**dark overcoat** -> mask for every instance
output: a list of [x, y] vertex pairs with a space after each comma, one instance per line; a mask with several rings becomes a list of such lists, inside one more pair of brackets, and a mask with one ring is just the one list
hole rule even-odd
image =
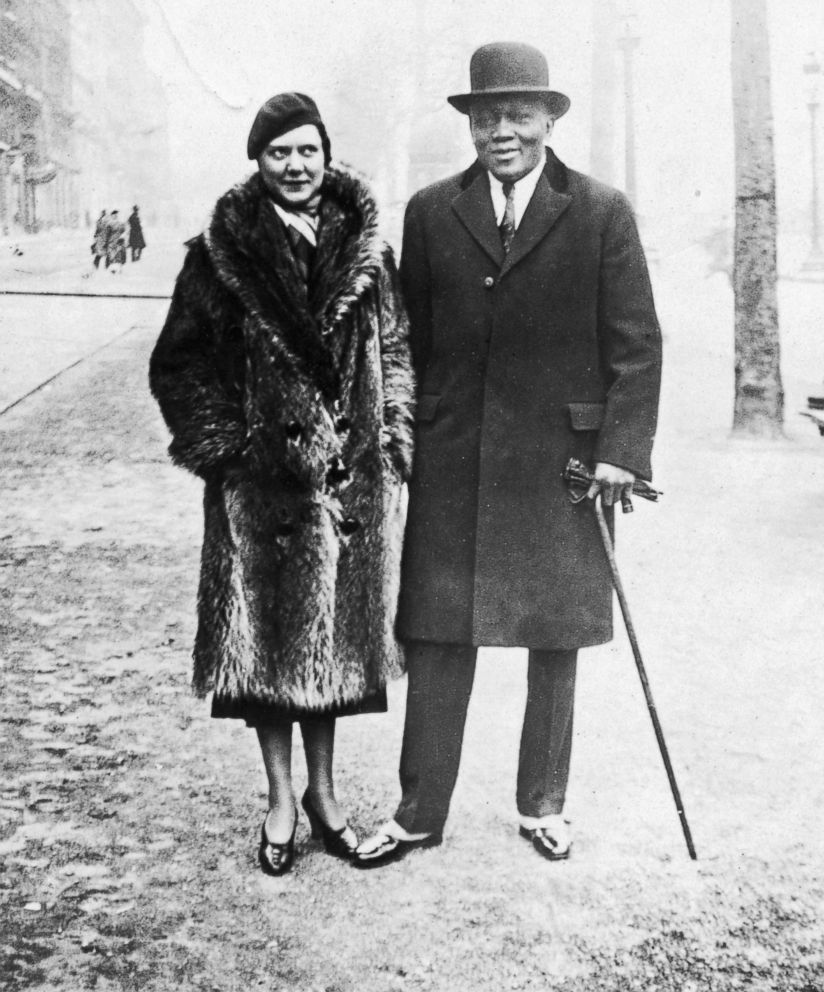
[[193, 683], [199, 694], [213, 688], [218, 701], [269, 703], [299, 712], [319, 712], [362, 701], [403, 670], [394, 633], [403, 527], [401, 491], [411, 467], [414, 394], [406, 321], [392, 255], [379, 236], [374, 201], [361, 181], [344, 169], [329, 168], [324, 178], [318, 243], [307, 291], [275, 209], [258, 174], [218, 200], [208, 232], [192, 242], [176, 285], [169, 314], [151, 359], [150, 384], [173, 436], [170, 452], [175, 462], [205, 479], [205, 517]]
[[415, 461], [402, 573], [399, 631], [403, 639], [568, 650], [611, 638], [611, 584], [591, 506], [571, 506], [561, 477], [571, 455], [587, 463], [610, 462], [648, 479], [660, 383], [660, 335], [645, 260], [630, 206], [622, 194], [564, 166], [548, 148], [548, 161], [505, 259], [496, 225], [487, 174], [477, 163], [466, 172], [430, 186], [414, 196], [407, 207], [400, 274], [410, 317], [413, 358], [419, 382]]
[[142, 249], [146, 248], [146, 242], [143, 232], [141, 220], [137, 212], [133, 211], [128, 218], [128, 225], [129, 229], [128, 242], [129, 247]]

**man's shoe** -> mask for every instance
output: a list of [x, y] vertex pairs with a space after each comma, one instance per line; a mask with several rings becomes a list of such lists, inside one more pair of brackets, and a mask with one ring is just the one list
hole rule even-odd
[[409, 835], [405, 838], [401, 835], [406, 832], [391, 822], [359, 845], [352, 857], [352, 864], [359, 868], [370, 868], [379, 867], [400, 860], [413, 850], [439, 846], [442, 842], [442, 834], [438, 832], [424, 835]]
[[568, 859], [572, 844], [570, 822], [559, 815], [541, 819], [536, 826], [519, 825], [519, 835], [530, 841], [537, 852], [548, 860], [555, 861]]

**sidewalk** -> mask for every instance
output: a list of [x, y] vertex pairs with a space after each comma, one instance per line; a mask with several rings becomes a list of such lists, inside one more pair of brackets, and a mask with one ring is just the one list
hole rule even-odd
[[[183, 242], [189, 235], [181, 231], [170, 230], [146, 231], [148, 245], [138, 263], [128, 262], [117, 274], [106, 270], [102, 261], [98, 271], [93, 268], [90, 247], [94, 235], [88, 230], [71, 231], [57, 229], [28, 236], [27, 240], [10, 238], [0, 239], [0, 290], [25, 290], [31, 292], [111, 294], [134, 293], [170, 295], [174, 278], [182, 263], [184, 251]], [[22, 255], [14, 254], [15, 247], [22, 251]]]
[[[782, 444], [731, 443], [725, 431], [730, 365], [710, 347], [718, 307], [680, 312], [671, 285], [661, 281], [661, 305], [668, 317], [669, 361], [656, 469], [664, 500], [617, 521], [619, 562], [698, 850], [699, 862], [688, 861], [624, 635], [581, 658], [570, 802], [577, 840], [569, 863], [549, 865], [518, 838], [513, 816], [514, 773], [525, 688], [522, 652], [483, 651], [467, 729], [465, 758], [443, 846], [380, 871], [359, 873], [325, 854], [299, 822], [297, 869], [280, 880], [262, 876], [254, 860], [266, 789], [255, 742], [246, 728], [212, 720], [188, 689], [200, 536], [200, 485], [165, 458], [166, 433], [146, 386], [146, 365], [165, 305], [144, 311], [135, 329], [0, 419], [4, 458], [0, 563], [3, 578], [0, 685], [4, 778], [0, 796], [0, 970], [10, 989], [272, 992], [498, 992], [502, 990], [726, 992], [748, 988], [813, 992], [824, 985], [824, 879], [821, 619], [824, 447], [813, 428]], [[337, 747], [339, 792], [361, 834], [388, 815], [394, 805], [405, 687], [391, 686], [389, 714], [340, 721]], [[296, 735], [297, 790], [306, 781]]]
[[[0, 245], [0, 392], [0, 413], [51, 377], [93, 353], [131, 325], [143, 321], [150, 312], [157, 327], [166, 309], [176, 275], [182, 263], [184, 248], [179, 232], [155, 232], [157, 238], [138, 263], [128, 263], [120, 273], [92, 269], [87, 233], [79, 232], [31, 235], [20, 257]], [[143, 296], [159, 296], [158, 302], [139, 298]]]

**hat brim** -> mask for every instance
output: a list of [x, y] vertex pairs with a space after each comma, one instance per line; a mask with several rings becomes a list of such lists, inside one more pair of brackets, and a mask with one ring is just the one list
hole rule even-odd
[[457, 95], [447, 96], [447, 102], [462, 114], [469, 114], [472, 99], [491, 96], [539, 95], [544, 97], [553, 120], [559, 118], [569, 110], [571, 100], [564, 94], [541, 87], [514, 87], [510, 88], [498, 88]]

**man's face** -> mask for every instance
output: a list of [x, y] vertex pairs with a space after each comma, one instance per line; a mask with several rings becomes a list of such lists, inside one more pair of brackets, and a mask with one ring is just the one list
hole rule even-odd
[[314, 124], [304, 124], [272, 140], [258, 158], [258, 165], [263, 182], [274, 199], [287, 209], [309, 209], [317, 204], [324, 175], [325, 162], [320, 133]]
[[516, 96], [507, 98], [493, 97], [474, 98], [470, 107], [470, 127], [473, 141], [482, 166], [501, 182], [516, 182], [536, 167], [541, 160], [545, 141], [552, 131], [553, 121], [540, 97]]

